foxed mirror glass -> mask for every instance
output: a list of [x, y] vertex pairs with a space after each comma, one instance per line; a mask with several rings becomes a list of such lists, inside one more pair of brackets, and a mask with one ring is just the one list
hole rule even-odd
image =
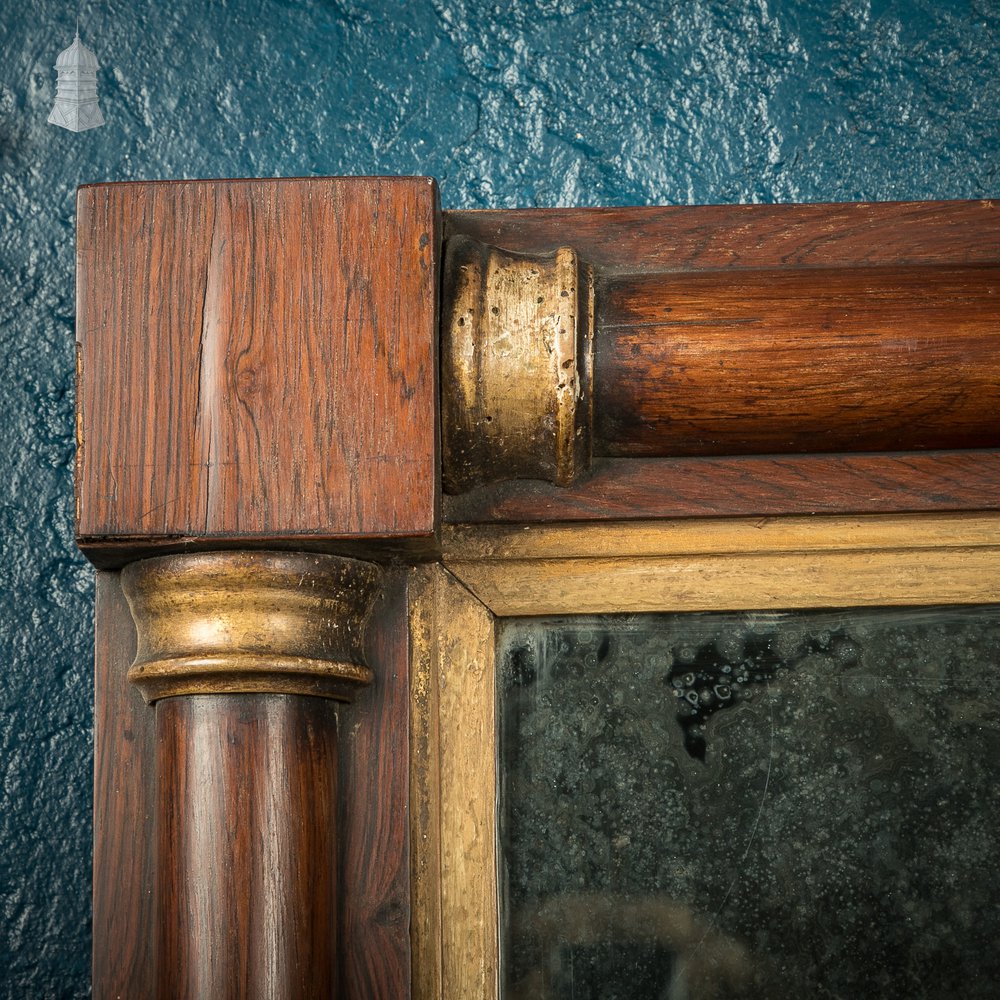
[[1000, 608], [995, 605], [915, 609], [570, 616], [504, 619], [497, 634], [501, 995], [508, 998], [706, 1000], [710, 998], [983, 998], [995, 996], [1000, 977], [1000, 837]]

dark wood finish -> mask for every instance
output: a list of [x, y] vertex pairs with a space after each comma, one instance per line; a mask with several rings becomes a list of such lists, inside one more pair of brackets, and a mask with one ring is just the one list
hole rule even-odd
[[[88, 186], [80, 193], [78, 535], [93, 560], [112, 566], [155, 551], [266, 547], [414, 558], [433, 555], [440, 508], [437, 442], [437, 294], [439, 233], [436, 191], [429, 180], [310, 179]], [[451, 521], [551, 522], [698, 516], [1000, 510], [1000, 451], [938, 451], [901, 454], [654, 458], [666, 439], [744, 437], [745, 447], [805, 447], [804, 441], [755, 426], [752, 406], [727, 425], [699, 391], [715, 374], [714, 393], [747, 380], [713, 361], [697, 290], [709, 289], [732, 349], [759, 360], [759, 377], [777, 377], [774, 350], [745, 335], [758, 313], [767, 336], [826, 338], [831, 363], [814, 393], [878, 408], [882, 372], [915, 378], [906, 391], [929, 396], [900, 423], [859, 425], [840, 411], [839, 440], [876, 447], [945, 413], [958, 443], [980, 443], [990, 415], [957, 390], [933, 391], [957, 365], [967, 383], [995, 402], [997, 367], [984, 353], [985, 328], [968, 303], [984, 303], [998, 263], [995, 215], [986, 204], [775, 206], [447, 213], [446, 229], [516, 252], [543, 253], [568, 244], [597, 272], [603, 397], [598, 402], [598, 448], [632, 457], [598, 458], [589, 474], [566, 489], [514, 481], [446, 500]], [[95, 737], [94, 997], [275, 996], [406, 997], [411, 986], [408, 802], [409, 662], [405, 570], [391, 567], [368, 631], [366, 658], [376, 680], [349, 706], [289, 694], [204, 695], [165, 699], [150, 710], [125, 680], [134, 652], [134, 628], [115, 573], [98, 574]], [[842, 315], [846, 284], [863, 291], [866, 273], [875, 284], [861, 297], [875, 337], [874, 356], [855, 358], [837, 337], [860, 323], [856, 298]], [[698, 364], [671, 386], [680, 336], [703, 338]], [[960, 297], [960, 336], [952, 319], [926, 303]], [[782, 357], [785, 372], [812, 377], [793, 352]], [[771, 396], [771, 420], [796, 420]], [[687, 313], [677, 316], [681, 276]], [[923, 372], [901, 361], [919, 353]]]
[[410, 982], [409, 783], [409, 659], [405, 575], [399, 570], [387, 575], [383, 594], [369, 623], [366, 661], [375, 673], [375, 683], [359, 692], [353, 704], [341, 707], [341, 796], [340, 800], [341, 856], [341, 961], [342, 995], [353, 1000], [408, 998]]
[[596, 292], [594, 402], [594, 452], [611, 456], [683, 456], [990, 447], [1000, 441], [1000, 266], [977, 265], [724, 271], [640, 275], [599, 284]]
[[[1000, 232], [991, 203], [954, 202], [884, 205], [740, 206], [445, 213], [445, 236], [457, 246], [475, 240], [537, 259], [557, 246], [571, 246], [594, 272], [593, 455], [612, 458], [981, 448], [1000, 446]], [[516, 477], [499, 454], [483, 462], [483, 474], [463, 479], [472, 483]], [[495, 421], [482, 435], [505, 438]]]
[[680, 271], [770, 268], [996, 264], [998, 257], [998, 224], [994, 202], [985, 201], [787, 205], [743, 205], [450, 211], [443, 213], [444, 237], [460, 234], [509, 250], [528, 253], [544, 252], [565, 244], [572, 247], [603, 276]]
[[438, 491], [436, 306], [439, 238], [436, 186], [427, 178], [316, 179], [131, 183], [82, 187], [78, 197], [78, 322], [79, 362], [78, 536], [85, 552], [133, 538], [147, 545], [184, 538], [205, 549], [216, 538], [324, 539], [357, 537], [426, 539], [434, 535]]
[[790, 514], [857, 514], [1000, 510], [1000, 450], [923, 453], [660, 459], [600, 459], [588, 477], [566, 489], [539, 482], [508, 482], [445, 499], [444, 519], [452, 523], [497, 523], [621, 520], [723, 516], [745, 517]]
[[[399, 572], [389, 576], [370, 628], [366, 659], [377, 675], [374, 683], [362, 691], [355, 704], [333, 708], [334, 703], [319, 699], [285, 698], [289, 701], [314, 703], [331, 728], [333, 710], [340, 715], [340, 777], [336, 825], [340, 832], [339, 855], [325, 854], [330, 865], [339, 871], [338, 916], [329, 922], [327, 949], [339, 948], [340, 997], [355, 1000], [408, 996], [409, 971], [408, 792], [408, 656], [404, 590]], [[93, 995], [98, 1000], [157, 996], [154, 947], [158, 917], [156, 837], [156, 708], [145, 705], [138, 690], [125, 679], [135, 653], [135, 629], [115, 571], [97, 573], [95, 672], [94, 924]], [[271, 759], [278, 769], [260, 760], [239, 779], [247, 783], [278, 781], [280, 796], [293, 794], [281, 782], [302, 782], [296, 728], [290, 725], [284, 737], [272, 743]], [[248, 812], [232, 830], [271, 839], [278, 832], [264, 824], [252, 824]], [[179, 698], [158, 703], [177, 709], [198, 699]], [[164, 816], [184, 818], [164, 800]], [[239, 695], [248, 707], [263, 696]], [[312, 716], [297, 714], [307, 730]], [[314, 817], [312, 804], [298, 818]], [[234, 764], [249, 762], [237, 754]]]
[[156, 704], [158, 792], [157, 797], [157, 996], [174, 1000], [243, 1000], [250, 997], [309, 998], [336, 996], [336, 716], [333, 704], [323, 699], [293, 695], [204, 695], [163, 699]]
[[156, 917], [153, 889], [155, 878], [153, 835], [155, 780], [155, 723], [153, 711], [145, 704], [139, 691], [126, 682], [126, 674], [135, 653], [135, 629], [116, 572], [98, 572], [96, 581], [94, 745], [95, 765], [94, 799], [93, 914], [93, 996], [99, 1000], [151, 997]]
[[356, 559], [392, 562], [418, 560], [434, 552], [432, 540], [368, 538], [362, 537], [344, 540], [318, 538], [311, 536], [293, 540], [287, 537], [259, 536], [245, 538], [236, 537], [218, 538], [210, 541], [181, 537], [171, 539], [157, 538], [99, 539], [92, 545], [85, 540], [77, 539], [77, 543], [92, 564], [99, 569], [117, 569], [137, 560], [166, 555], [202, 551], [214, 552], [260, 550], [321, 553], [334, 554]]

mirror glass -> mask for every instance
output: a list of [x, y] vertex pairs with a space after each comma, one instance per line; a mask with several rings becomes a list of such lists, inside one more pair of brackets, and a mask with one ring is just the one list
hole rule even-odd
[[1000, 607], [953, 607], [776, 613], [718, 613], [507, 619], [498, 637], [499, 807], [503, 997], [704, 1000], [708, 998], [988, 998], [1000, 988]]

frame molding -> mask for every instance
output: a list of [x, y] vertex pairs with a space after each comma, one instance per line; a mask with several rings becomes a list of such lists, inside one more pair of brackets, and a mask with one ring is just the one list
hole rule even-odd
[[496, 795], [495, 615], [440, 564], [413, 570], [410, 593], [411, 686], [410, 691], [411, 749], [410, 793], [412, 998], [496, 997], [499, 989], [499, 910], [497, 902]]

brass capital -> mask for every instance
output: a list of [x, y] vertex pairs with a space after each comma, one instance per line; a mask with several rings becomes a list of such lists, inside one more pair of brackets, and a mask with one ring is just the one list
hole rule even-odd
[[379, 587], [380, 570], [373, 564], [330, 555], [253, 551], [168, 555], [133, 563], [122, 570], [122, 585], [137, 627], [137, 654], [128, 676], [148, 702], [176, 695], [261, 692], [301, 694], [349, 701], [355, 689], [373, 679], [363, 657], [364, 630]]
[[591, 273], [571, 248], [563, 247], [547, 254], [529, 255], [511, 253], [461, 236], [450, 239], [445, 247], [442, 352], [443, 485], [448, 493], [458, 493], [494, 480], [522, 478], [545, 479], [562, 486], [571, 484], [590, 465], [592, 416], [591, 381], [593, 342], [593, 283]]

